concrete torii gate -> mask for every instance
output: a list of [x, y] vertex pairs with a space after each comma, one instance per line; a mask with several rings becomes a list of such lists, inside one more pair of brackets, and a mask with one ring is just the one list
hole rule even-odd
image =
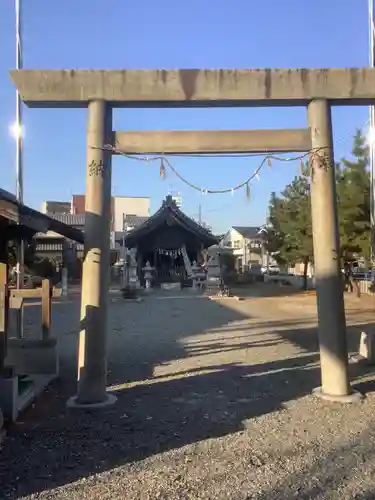
[[[375, 69], [347, 69], [175, 70], [19, 70], [9, 72], [24, 102], [30, 107], [88, 107], [86, 184], [85, 257], [83, 267], [81, 326], [79, 349], [78, 395], [69, 401], [69, 405], [89, 408], [111, 404], [116, 398], [106, 393], [107, 300], [109, 267], [109, 235], [111, 180], [111, 153], [102, 149], [105, 145], [117, 143], [118, 148], [129, 153], [250, 152], [313, 151], [311, 155], [312, 165], [311, 188], [314, 258], [318, 306], [322, 385], [315, 393], [331, 401], [350, 402], [359, 399], [360, 395], [351, 390], [349, 381], [345, 315], [339, 257], [339, 240], [335, 185], [331, 117], [331, 105], [367, 105], [375, 103]], [[117, 107], [222, 107], [227, 106], [307, 106], [309, 130], [166, 132], [112, 132], [112, 108]]]

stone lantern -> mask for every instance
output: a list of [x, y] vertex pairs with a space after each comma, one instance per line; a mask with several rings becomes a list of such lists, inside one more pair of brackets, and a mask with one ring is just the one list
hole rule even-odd
[[151, 266], [149, 261], [147, 261], [145, 267], [141, 268], [144, 273], [145, 285], [146, 291], [150, 291], [152, 287], [152, 273], [154, 270], [155, 269]]
[[197, 265], [197, 261], [194, 261], [191, 269], [192, 273], [193, 283], [193, 290], [196, 290], [204, 284], [206, 277], [206, 273], [202, 270], [201, 266]]

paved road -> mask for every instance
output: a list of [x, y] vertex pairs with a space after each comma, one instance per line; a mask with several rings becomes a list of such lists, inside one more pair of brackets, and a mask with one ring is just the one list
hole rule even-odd
[[[119, 400], [115, 406], [102, 412], [84, 413], [65, 410], [66, 399], [75, 392], [75, 355], [79, 317], [79, 297], [55, 303], [53, 313], [54, 334], [60, 338], [63, 379], [49, 390], [10, 432], [0, 456], [0, 498], [83, 499], [225, 499], [320, 498], [325, 499], [374, 498], [372, 477], [375, 472], [373, 415], [375, 400], [372, 390], [372, 377], [363, 378], [363, 370], [352, 366], [352, 375], [370, 393], [362, 405], [345, 408], [321, 402], [310, 396], [311, 389], [319, 384], [318, 358], [313, 298], [270, 298], [240, 302], [230, 299], [215, 301], [182, 292], [174, 298], [167, 294], [151, 296], [139, 304], [111, 298], [108, 375], [109, 389], [116, 392]], [[371, 307], [348, 306], [350, 323], [374, 321]], [[34, 335], [39, 312], [37, 306], [25, 312], [26, 335]], [[360, 324], [349, 331], [353, 348], [361, 328]]]

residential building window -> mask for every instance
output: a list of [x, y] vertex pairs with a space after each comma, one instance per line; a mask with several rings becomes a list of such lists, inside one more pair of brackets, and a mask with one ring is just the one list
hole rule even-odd
[[234, 243], [234, 248], [236, 249], [240, 248], [240, 240], [235, 240]]
[[262, 242], [258, 240], [252, 240], [250, 243], [250, 248], [261, 248], [262, 246]]

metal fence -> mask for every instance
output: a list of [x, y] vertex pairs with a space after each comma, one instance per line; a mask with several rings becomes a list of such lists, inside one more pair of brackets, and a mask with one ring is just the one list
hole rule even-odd
[[374, 287], [372, 282], [368, 280], [360, 280], [359, 283], [360, 293], [363, 294], [374, 295]]
[[155, 270], [155, 276], [156, 282], [162, 283], [165, 282], [179, 282], [186, 279], [187, 275], [186, 270], [184, 266], [180, 266], [174, 268], [166, 269], [160, 268]]

